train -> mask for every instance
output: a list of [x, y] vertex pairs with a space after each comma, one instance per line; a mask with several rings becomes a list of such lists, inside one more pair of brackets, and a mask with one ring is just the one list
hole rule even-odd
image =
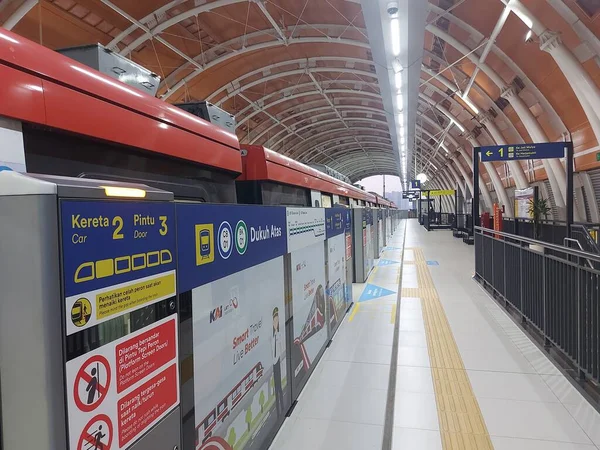
[[217, 203], [242, 203], [289, 206], [365, 206], [391, 208], [396, 206], [379, 195], [373, 194], [263, 147], [241, 145], [235, 134], [99, 72], [70, 58], [4, 29], [0, 33], [0, 99], [0, 116], [10, 121], [12, 126], [22, 132], [25, 161], [27, 172], [140, 183], [173, 192], [178, 200]]

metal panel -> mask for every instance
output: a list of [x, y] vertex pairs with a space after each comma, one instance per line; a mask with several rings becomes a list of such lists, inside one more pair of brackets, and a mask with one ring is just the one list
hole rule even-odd
[[30, 449], [63, 450], [67, 447], [66, 439], [63, 361], [61, 342], [62, 322], [60, 303], [59, 266], [56, 198], [53, 194], [0, 197], [0, 267], [0, 285], [3, 291], [3, 298], [0, 302], [0, 377], [2, 381], [2, 446], [7, 449]]
[[173, 450], [182, 448], [180, 440], [180, 408], [178, 407], [168, 415], [135, 444], [128, 450]]
[[363, 244], [363, 223], [365, 210], [362, 208], [355, 208], [351, 210], [353, 215], [352, 220], [352, 232], [353, 240], [352, 240], [354, 275], [353, 282], [358, 283], [362, 283], [366, 280], [366, 275], [364, 271], [364, 258], [366, 257]]

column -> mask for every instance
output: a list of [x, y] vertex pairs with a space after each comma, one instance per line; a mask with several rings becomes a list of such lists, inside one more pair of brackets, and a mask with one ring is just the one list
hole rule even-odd
[[[506, 145], [507, 143], [497, 126], [491, 114], [482, 111], [478, 117], [480, 123], [486, 127], [493, 139], [497, 145]], [[529, 187], [529, 185], [524, 171], [519, 161], [507, 161], [512, 175], [513, 175], [517, 189], [525, 189]]]
[[[482, 178], [481, 171], [479, 171], [479, 186], [482, 197], [483, 202], [487, 207], [490, 212], [493, 207], [493, 201], [487, 185]], [[460, 146], [459, 151], [469, 167], [469, 168], [473, 168], [473, 161], [471, 156], [467, 154], [468, 153]], [[467, 178], [465, 175], [465, 178], [470, 185], [470, 190], [474, 197], [473, 191], [472, 174]], [[486, 209], [486, 207], [481, 208], [482, 212]], [[459, 168], [463, 167], [459, 163]]]
[[539, 35], [540, 43], [540, 49], [550, 54], [553, 58], [564, 75], [579, 101], [588, 119], [598, 141], [600, 144], [600, 117], [598, 111], [600, 111], [600, 90], [593, 80], [570, 50], [564, 44], [558, 32], [546, 30]]
[[[541, 126], [522, 99], [518, 95], [512, 86], [506, 86], [502, 91], [502, 97], [509, 101], [530, 135], [532, 141], [537, 143], [548, 142], [548, 139]], [[559, 208], [565, 208], [566, 190], [566, 174], [559, 160], [555, 159], [541, 159], [542, 162], [548, 176], [556, 204]]]

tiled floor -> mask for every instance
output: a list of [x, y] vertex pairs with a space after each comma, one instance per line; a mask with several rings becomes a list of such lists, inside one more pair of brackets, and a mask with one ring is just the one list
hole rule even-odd
[[[500, 450], [591, 450], [600, 448], [600, 416], [504, 312], [471, 278], [473, 271], [473, 248], [453, 238], [449, 232], [440, 231], [427, 233], [416, 221], [407, 221], [406, 245], [407, 249], [420, 249], [418, 253], [440, 264], [427, 266], [459, 352], [462, 362], [494, 448]], [[381, 449], [382, 443], [394, 327], [393, 313], [398, 286], [393, 283], [401, 265], [379, 266], [372, 278], [382, 282], [379, 286], [395, 292], [391, 295], [363, 302], [351, 320], [347, 317], [301, 395], [297, 406], [271, 446], [273, 450], [319, 449], [328, 450]], [[438, 409], [423, 317], [423, 307], [421, 298], [402, 297], [400, 308], [397, 378], [394, 411], [393, 450], [419, 450], [442, 449]], [[419, 288], [416, 266], [410, 263], [404, 265], [401, 288]], [[400, 262], [402, 250], [388, 250], [381, 258]], [[402, 247], [402, 235], [397, 232], [389, 246]], [[354, 285], [354, 298], [358, 299], [367, 285]], [[403, 260], [414, 262], [416, 251], [406, 250]]]

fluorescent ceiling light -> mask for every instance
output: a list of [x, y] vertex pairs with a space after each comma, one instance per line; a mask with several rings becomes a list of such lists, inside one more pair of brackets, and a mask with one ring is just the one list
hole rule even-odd
[[442, 143], [441, 146], [448, 155], [450, 153], [447, 147]]
[[461, 132], [465, 132], [465, 130], [463, 126], [458, 123], [458, 122], [453, 119], [451, 119], [451, 122], [458, 127]]
[[397, 100], [398, 108], [401, 112], [403, 109], [403, 97], [402, 93], [399, 92], [397, 95]]
[[398, 72], [396, 73], [395, 74], [395, 85], [397, 90], [400, 90], [402, 87], [402, 72]]
[[432, 163], [431, 164], [431, 165], [437, 172], [438, 168]]
[[469, 95], [462, 95], [461, 98], [467, 105], [475, 114], [479, 114], [479, 110], [470, 100], [468, 96]]
[[397, 57], [400, 53], [400, 38], [399, 19], [393, 18], [390, 22], [391, 28], [392, 50], [394, 57]]
[[525, 41], [528, 42], [529, 42], [532, 37], [532, 33], [533, 33], [531, 29], [527, 32], [527, 33], [525, 37]]
[[399, 124], [403, 124], [404, 118], [404, 116], [402, 112], [399, 112], [397, 116], [398, 118], [398, 122]]

